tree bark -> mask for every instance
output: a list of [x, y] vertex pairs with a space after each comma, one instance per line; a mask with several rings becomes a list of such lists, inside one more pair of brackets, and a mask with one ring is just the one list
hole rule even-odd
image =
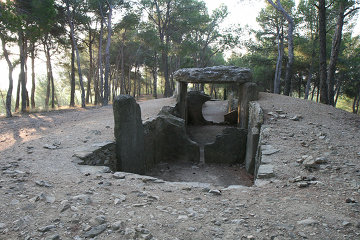
[[344, 1], [339, 1], [339, 5], [337, 22], [335, 32], [333, 38], [331, 52], [330, 60], [328, 70], [327, 76], [328, 92], [329, 105], [333, 105], [334, 107], [334, 93], [335, 77], [336, 63], [337, 65], [338, 56], [340, 51], [340, 47], [342, 36], [342, 31], [344, 22], [345, 14], [344, 16], [345, 10], [345, 5]]
[[109, 11], [108, 15], [107, 36], [107, 42], [105, 52], [105, 70], [104, 89], [104, 93], [103, 104], [104, 106], [108, 105], [109, 97], [109, 87], [108, 87], [110, 71], [110, 52], [111, 38], [112, 28], [111, 24], [112, 12], [113, 5], [112, 7], [111, 1], [107, 1], [108, 3]]
[[91, 90], [91, 84], [93, 73], [93, 55], [92, 44], [93, 46], [92, 30], [90, 26], [89, 27], [89, 44], [88, 48], [89, 54], [89, 68], [88, 77], [86, 93], [86, 104], [89, 104], [90, 100]]
[[25, 67], [25, 41], [24, 34], [21, 30], [19, 33], [19, 39], [20, 59], [20, 78], [19, 80], [21, 84], [21, 112], [23, 113], [27, 111], [26, 106], [27, 93], [26, 86], [26, 81], [25, 74], [26, 76]]
[[158, 57], [157, 56], [157, 52], [155, 52], [154, 55], [154, 67], [152, 68], [153, 80], [153, 96], [156, 100], [157, 98], [157, 79], [158, 75], [157, 68], [157, 64], [158, 60], [157, 62]]
[[275, 74], [274, 81], [274, 93], [276, 94], [280, 94], [280, 84], [282, 65], [282, 61], [284, 52], [283, 37], [282, 32], [281, 34], [279, 29], [278, 34], [278, 56], [277, 61]]
[[70, 83], [70, 102], [69, 106], [72, 107], [76, 106], [75, 105], [75, 50], [72, 38], [72, 36], [70, 33], [71, 45], [71, 73], [70, 78], [71, 76]]
[[100, 28], [99, 45], [98, 56], [98, 62], [100, 74], [100, 79], [99, 77], [100, 83], [99, 89], [100, 93], [100, 97], [102, 103], [103, 100], [103, 91], [104, 83], [103, 74], [102, 57], [103, 32], [104, 24], [104, 18], [102, 10], [102, 6], [100, 2], [99, 3], [100, 11], [101, 15]]
[[271, 0], [267, 0], [270, 4], [286, 18], [288, 22], [288, 37], [287, 35], [288, 43], [288, 61], [286, 66], [285, 81], [284, 95], [290, 95], [291, 88], [293, 79], [293, 75], [292, 70], [293, 72], [294, 54], [293, 36], [293, 32], [295, 25], [293, 19], [285, 10], [282, 6], [280, 0], [276, 0], [276, 4]]
[[6, 109], [6, 117], [12, 117], [11, 108], [12, 95], [13, 87], [13, 78], [12, 74], [13, 74], [14, 65], [11, 63], [6, 46], [5, 38], [1, 35], [0, 34], [1, 38], [3, 54], [8, 65], [9, 73], [8, 71], [9, 84], [7, 93], [6, 98], [6, 105], [5, 103]]
[[35, 90], [36, 86], [35, 79], [35, 43], [32, 43], [31, 46], [31, 61], [32, 75], [32, 79], [31, 96], [31, 108], [34, 109], [35, 107]]
[[327, 86], [327, 73], [326, 52], [326, 1], [324, 0], [319, 0], [318, 12], [319, 16], [319, 39], [320, 47], [319, 45], [320, 51], [319, 60], [320, 68], [319, 73], [320, 71], [320, 102], [328, 105], [329, 101]]
[[75, 38], [73, 21], [70, 15], [69, 2], [69, 0], [66, 1], [67, 9], [68, 21], [70, 26], [70, 30], [74, 47], [76, 55], [77, 60], [77, 64], [79, 79], [81, 90], [81, 104], [82, 108], [85, 108], [85, 92], [83, 83], [81, 67], [80, 62], [80, 56], [79, 52]]

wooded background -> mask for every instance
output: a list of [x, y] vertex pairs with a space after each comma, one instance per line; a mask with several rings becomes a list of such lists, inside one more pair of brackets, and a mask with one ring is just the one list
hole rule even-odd
[[[0, 81], [8, 81], [8, 88], [0, 91], [0, 112], [5, 112], [9, 118], [13, 112], [23, 112], [67, 106], [106, 105], [118, 94], [130, 94], [136, 97], [143, 95], [161, 96], [170, 97], [175, 89], [173, 74], [177, 69], [188, 67], [202, 67], [218, 65], [232, 65], [252, 68], [255, 82], [260, 86], [261, 90], [308, 99], [336, 106], [340, 98], [351, 102], [352, 112], [358, 113], [360, 94], [360, 45], [359, 36], [353, 36], [352, 31], [359, 7], [359, 1], [341, 0], [334, 1], [326, 0], [301, 0], [297, 6], [292, 0], [273, 1], [267, 0], [267, 5], [258, 15], [257, 20], [261, 27], [259, 31], [242, 26], [230, 26], [225, 29], [219, 26], [228, 15], [228, 10], [224, 5], [209, 13], [205, 3], [197, 0], [21, 0], [8, 1], [0, 0], [0, 37], [2, 46], [0, 52], [0, 61], [8, 65], [8, 73], [2, 73]], [[224, 98], [224, 86], [194, 85], [196, 89], [204, 90], [214, 97]], [[235, 50], [227, 60], [223, 54], [233, 49], [242, 49], [241, 54]], [[46, 66], [36, 65], [37, 59], [45, 59]], [[37, 73], [39, 68], [46, 68], [46, 77]], [[12, 76], [15, 68], [20, 68], [20, 76]], [[14, 87], [14, 78], [18, 78], [18, 84]], [[31, 82], [31, 88], [27, 89], [27, 82]]]

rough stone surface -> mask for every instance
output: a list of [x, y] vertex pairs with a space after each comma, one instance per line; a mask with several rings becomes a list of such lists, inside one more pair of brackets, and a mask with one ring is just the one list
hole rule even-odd
[[187, 93], [187, 100], [188, 124], [198, 125], [202, 125], [207, 123], [207, 122], [203, 116], [202, 111], [203, 104], [211, 99], [212, 98], [208, 95], [204, 93], [197, 91], [191, 91]]
[[258, 100], [258, 92], [256, 83], [248, 82], [246, 82], [240, 86], [239, 94], [238, 111], [239, 118], [238, 121], [238, 125], [239, 127], [247, 129], [248, 128], [249, 114], [249, 102]]
[[235, 110], [233, 111], [232, 111], [224, 115], [224, 122], [231, 124], [237, 124], [238, 116], [238, 112], [239, 111]]
[[257, 178], [260, 179], [264, 179], [271, 178], [275, 176], [274, 174], [273, 165], [265, 164], [267, 165], [260, 165], [260, 166], [257, 173]]
[[246, 140], [247, 130], [238, 128], [234, 128], [229, 127], [224, 129], [221, 135], [216, 136], [216, 139], [214, 143], [205, 145], [204, 150], [205, 163], [242, 163], [245, 158], [246, 144]]
[[247, 172], [251, 174], [255, 174], [256, 170], [255, 168], [256, 156], [257, 151], [260, 137], [260, 130], [264, 120], [264, 113], [258, 102], [253, 101], [249, 103], [249, 111], [248, 130], [246, 150], [245, 165]]
[[160, 114], [155, 118], [144, 123], [144, 129], [145, 149], [146, 169], [149, 170], [156, 164], [160, 162], [187, 161], [198, 162], [200, 158], [200, 153], [199, 146], [194, 142], [189, 139], [186, 133], [185, 124], [184, 120], [170, 114]]
[[259, 130], [257, 127], [252, 127], [248, 133], [247, 138], [246, 151], [245, 162], [245, 166], [248, 173], [253, 174], [254, 174], [255, 166], [255, 161], [257, 149], [259, 141], [259, 135], [260, 137]]
[[105, 142], [95, 143], [85, 147], [83, 147], [79, 149], [75, 152], [74, 157], [76, 157], [82, 161], [78, 164], [80, 164], [96, 166], [108, 166], [112, 168], [115, 168], [116, 157], [115, 152], [116, 143], [113, 141], [107, 141]]
[[189, 68], [181, 69], [175, 72], [174, 76], [177, 81], [191, 83], [242, 83], [246, 82], [251, 81], [252, 75], [250, 69], [231, 66], [213, 66], [215, 67], [197, 68]]
[[116, 141], [116, 170], [118, 170], [135, 173], [144, 174], [145, 172], [144, 143], [144, 129], [142, 124], [140, 108], [133, 97], [126, 95], [120, 95], [115, 98], [113, 105], [115, 127], [114, 130]]

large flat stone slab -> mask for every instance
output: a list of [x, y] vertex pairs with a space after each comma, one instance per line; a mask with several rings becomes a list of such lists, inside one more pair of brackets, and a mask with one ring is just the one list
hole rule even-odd
[[215, 67], [197, 68], [187, 68], [181, 69], [175, 72], [174, 76], [176, 80], [180, 82], [191, 83], [220, 83], [218, 84], [225, 83], [243, 83], [251, 81], [252, 77], [252, 73], [251, 73], [250, 69], [245, 68], [241, 68], [233, 66], [213, 66]]

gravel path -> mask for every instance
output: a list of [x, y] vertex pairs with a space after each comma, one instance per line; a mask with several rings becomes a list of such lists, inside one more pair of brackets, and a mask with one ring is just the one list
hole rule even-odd
[[[327, 106], [284, 96], [261, 93], [259, 101], [266, 114], [267, 135], [264, 141], [281, 151], [271, 155], [276, 176], [270, 183], [259, 186], [215, 190], [209, 185], [164, 182], [144, 176], [104, 173], [102, 167], [80, 167], [71, 161], [75, 150], [90, 143], [113, 140], [113, 119], [111, 106], [107, 107], [36, 114], [18, 118], [0, 120], [0, 239], [189, 239], [360, 239], [360, 229], [360, 187], [360, 149], [358, 145], [360, 120], [358, 116]], [[156, 114], [162, 106], [174, 103], [174, 99], [160, 99], [140, 103], [144, 120]], [[318, 169], [311, 172], [305, 169], [301, 160], [309, 157], [325, 159]], [[305, 186], [297, 182], [298, 177], [313, 179]], [[299, 121], [290, 120], [296, 115], [301, 116]], [[277, 110], [285, 116], [271, 114]]]

